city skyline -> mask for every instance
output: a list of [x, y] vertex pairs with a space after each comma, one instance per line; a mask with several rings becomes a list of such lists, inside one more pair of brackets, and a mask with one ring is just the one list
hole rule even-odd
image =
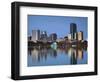
[[[70, 23], [76, 23], [77, 31], [80, 32], [78, 31], [83, 31], [84, 35], [83, 39], [84, 38], [86, 41], [87, 39], [87, 17], [74, 17], [60, 16], [49, 16], [35, 15], [28, 15], [28, 35], [32, 35], [32, 30], [34, 29], [35, 30], [39, 30], [46, 31], [47, 32], [47, 36], [48, 36], [53, 33], [56, 33], [58, 38], [62, 38], [60, 37], [64, 38], [64, 36], [67, 36], [70, 32]], [[52, 26], [51, 28], [49, 27]], [[59, 28], [58, 30], [56, 29]], [[62, 28], [61, 26], [62, 24]]]
[[83, 36], [84, 38], [84, 34], [83, 31], [79, 31], [78, 33], [77, 29], [77, 25], [74, 23], [70, 23], [70, 33], [68, 35], [58, 38], [57, 39], [57, 34], [56, 33], [52, 33], [49, 35], [47, 35], [47, 32], [42, 30], [42, 31], [38, 29], [39, 30], [34, 30], [36, 29], [32, 30], [32, 35], [30, 36], [28, 36], [28, 40], [30, 40], [34, 42], [40, 41], [45, 42], [58, 42], [56, 41], [60, 42], [59, 41], [69, 40], [73, 41], [71, 40], [76, 41], [74, 40], [80, 41], [84, 40]]

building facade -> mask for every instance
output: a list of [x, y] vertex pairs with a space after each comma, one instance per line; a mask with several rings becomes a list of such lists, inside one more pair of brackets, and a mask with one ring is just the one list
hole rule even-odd
[[70, 28], [71, 40], [75, 40], [75, 33], [77, 33], [77, 25], [75, 23], [71, 23], [70, 26]]
[[77, 32], [77, 39], [78, 41], [82, 41], [83, 39], [83, 32], [81, 31], [79, 32]]
[[47, 37], [48, 39], [47, 32], [46, 31], [42, 31], [41, 34], [40, 40], [43, 42], [47, 42]]
[[40, 40], [40, 30], [32, 30], [32, 41], [37, 42], [37, 40]]
[[57, 34], [55, 33], [50, 34], [50, 37], [49, 37], [52, 42], [56, 41], [57, 37]]
[[46, 31], [42, 31], [41, 34], [41, 38], [42, 40], [47, 38], [47, 34]]
[[71, 34], [68, 34], [68, 40], [71, 40]]

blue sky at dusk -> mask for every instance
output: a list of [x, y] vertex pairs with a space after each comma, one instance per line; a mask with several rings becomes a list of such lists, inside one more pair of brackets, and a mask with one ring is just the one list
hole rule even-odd
[[32, 34], [32, 30], [37, 29], [38, 31], [38, 29], [42, 31], [46, 31], [48, 35], [48, 36], [52, 33], [56, 33], [58, 38], [62, 37], [63, 39], [63, 37], [68, 35], [70, 32], [70, 23], [76, 23], [77, 27], [77, 31], [80, 32], [78, 31], [83, 31], [84, 37], [84, 39], [87, 39], [88, 29], [87, 31], [88, 27], [87, 29], [88, 23], [88, 18], [86, 17], [79, 17], [65, 16], [50, 16], [46, 15], [48, 16], [44, 15], [28, 15], [28, 35], [31, 35]]

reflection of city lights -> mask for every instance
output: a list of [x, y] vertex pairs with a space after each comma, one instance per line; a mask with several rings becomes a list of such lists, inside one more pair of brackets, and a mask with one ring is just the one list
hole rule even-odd
[[83, 51], [82, 50], [78, 50], [78, 59], [80, 59], [80, 61], [83, 57]]
[[[59, 48], [56, 49], [56, 50], [52, 48], [46, 49], [48, 48], [36, 49], [35, 48], [30, 50], [31, 52], [31, 56], [29, 52], [29, 58], [30, 56], [32, 60], [31, 60], [34, 66], [35, 65], [37, 64], [37, 65], [43, 62], [45, 62], [50, 61], [51, 63], [52, 64], [53, 64], [58, 61], [58, 60], [59, 58], [59, 62], [60, 62], [61, 61], [62, 63], [63, 59], [60, 59], [59, 57], [63, 57], [62, 58], [64, 57], [64, 59], [66, 58], [68, 60], [69, 64], [73, 64], [71, 65], [78, 64], [82, 64], [80, 63], [85, 64], [86, 62], [85, 63], [81, 62], [84, 60], [83, 57], [83, 49], [73, 48], [67, 48], [63, 50]], [[53, 63], [51, 60], [49, 60], [47, 59], [54, 59]], [[56, 44], [54, 41], [54, 46]], [[58, 63], [57, 65], [59, 65], [59, 63]], [[85, 61], [87, 61], [86, 59]]]
[[68, 56], [71, 57], [72, 52], [72, 48], [68, 49]]
[[35, 62], [38, 58], [38, 51], [35, 49], [31, 51], [32, 54], [32, 58]]

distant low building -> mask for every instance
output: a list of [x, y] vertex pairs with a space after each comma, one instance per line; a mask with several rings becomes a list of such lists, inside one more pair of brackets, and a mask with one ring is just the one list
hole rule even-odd
[[28, 41], [31, 41], [32, 40], [32, 36], [28, 36]]
[[59, 38], [55, 41], [57, 42], [61, 42], [66, 40], [63, 38]]
[[67, 40], [68, 40], [68, 36], [65, 36], [64, 39]]

